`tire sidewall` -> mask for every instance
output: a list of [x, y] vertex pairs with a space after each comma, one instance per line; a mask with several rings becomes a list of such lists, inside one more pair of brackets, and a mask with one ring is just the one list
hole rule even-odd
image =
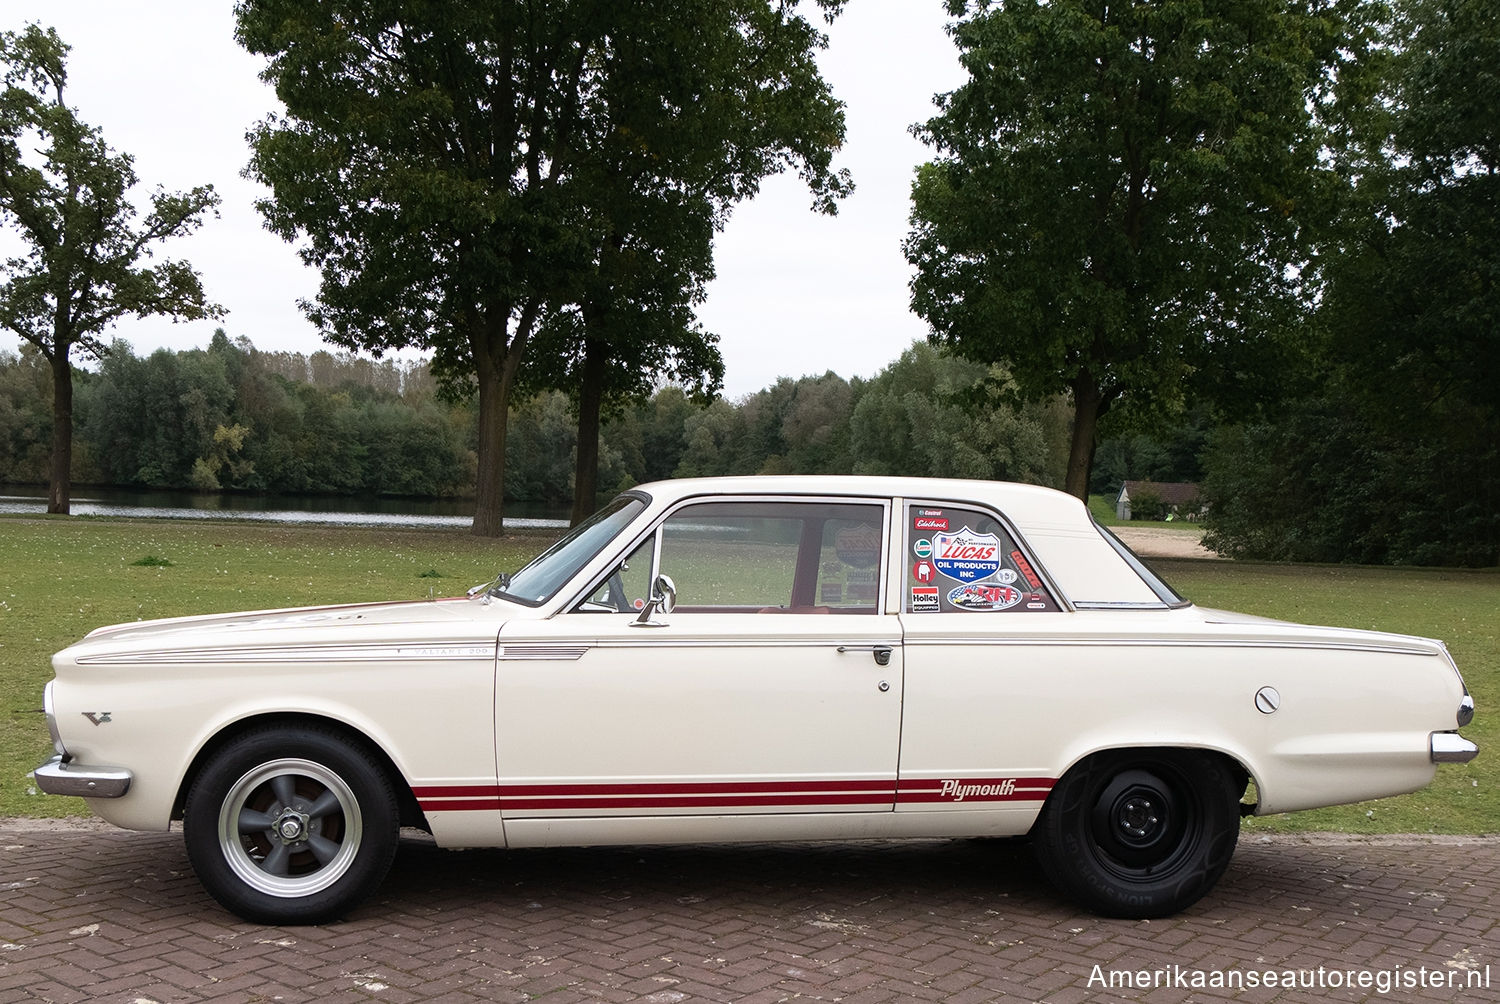
[[[209, 893], [224, 907], [249, 921], [276, 924], [314, 924], [338, 918], [372, 893], [383, 879], [393, 860], [398, 837], [398, 809], [389, 779], [370, 754], [329, 731], [310, 727], [271, 727], [250, 732], [235, 739], [211, 757], [193, 780], [185, 803], [183, 819], [185, 845], [194, 870]], [[224, 801], [241, 778], [262, 765], [290, 758], [308, 760], [337, 775], [352, 792], [362, 817], [359, 846], [346, 871], [331, 885], [310, 895], [294, 897], [272, 895], [247, 885], [233, 870], [219, 842], [219, 820]]]
[[[1238, 791], [1228, 763], [1216, 754], [1191, 750], [1128, 750], [1097, 754], [1075, 765], [1052, 792], [1032, 835], [1038, 861], [1053, 883], [1092, 911], [1108, 916], [1139, 919], [1167, 916], [1186, 908], [1206, 894], [1221, 877], [1232, 857], [1239, 830]], [[1148, 875], [1125, 874], [1096, 839], [1091, 819], [1096, 802], [1116, 778], [1133, 770], [1169, 775], [1186, 795], [1177, 806], [1186, 828], [1171, 858], [1157, 874]]]

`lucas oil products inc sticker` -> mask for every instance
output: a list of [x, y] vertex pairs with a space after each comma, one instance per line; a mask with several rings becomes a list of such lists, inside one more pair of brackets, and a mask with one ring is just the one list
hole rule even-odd
[[932, 564], [946, 577], [967, 583], [972, 583], [992, 576], [1000, 569], [1000, 540], [996, 534], [980, 534], [965, 526], [956, 533], [934, 533], [931, 539], [933, 547]]

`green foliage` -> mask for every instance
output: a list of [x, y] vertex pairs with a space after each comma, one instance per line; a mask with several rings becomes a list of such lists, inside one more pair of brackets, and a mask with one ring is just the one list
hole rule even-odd
[[1475, 565], [1500, 564], [1500, 340], [1500, 135], [1494, 110], [1500, 103], [1500, 24], [1488, 0], [1400, 0], [1387, 31], [1390, 48], [1376, 102], [1381, 114], [1357, 117], [1349, 126], [1362, 150], [1375, 151], [1342, 209], [1340, 249], [1322, 269], [1326, 289], [1318, 316], [1321, 389], [1288, 403], [1272, 423], [1224, 432], [1209, 459], [1210, 529], [1221, 550], [1238, 555], [1305, 560]]
[[160, 568], [173, 567], [173, 563], [170, 560], [149, 554], [130, 563], [132, 567], [143, 567]]
[[[79, 469], [90, 483], [114, 487], [246, 491], [297, 494], [451, 496], [474, 490], [476, 428], [472, 404], [438, 400], [427, 371], [326, 354], [264, 353], [219, 331], [207, 349], [136, 356], [125, 343], [116, 343], [97, 374], [79, 374]], [[846, 381], [834, 374], [783, 380], [734, 404], [717, 397], [705, 405], [674, 385], [618, 411], [601, 433], [600, 483], [608, 494], [643, 482], [678, 477], [742, 474], [887, 472], [1013, 478], [1055, 485], [1061, 477], [1067, 414], [1060, 404], [1026, 406], [1017, 412], [996, 398], [988, 384], [998, 373], [919, 343], [871, 381]], [[507, 498], [555, 505], [573, 499], [576, 432], [565, 393], [549, 390], [518, 402], [509, 417]], [[45, 374], [32, 355], [0, 356], [0, 482], [34, 483], [45, 475], [26, 465], [27, 445], [47, 439]]]
[[[237, 39], [269, 62], [264, 75], [287, 110], [253, 129], [250, 174], [272, 189], [260, 206], [273, 232], [302, 243], [303, 259], [323, 270], [319, 297], [304, 310], [335, 344], [376, 350], [413, 344], [434, 351], [434, 370], [451, 390], [478, 390], [477, 535], [500, 533], [507, 415], [515, 389], [559, 386], [578, 362], [584, 410], [596, 417], [603, 397], [639, 395], [655, 373], [673, 370], [715, 387], [717, 353], [690, 315], [711, 272], [711, 233], [729, 204], [753, 193], [765, 176], [796, 167], [825, 204], [849, 186], [829, 165], [843, 134], [842, 111], [819, 74], [813, 54], [826, 40], [794, 6], [766, 0], [616, 4], [529, 0], [500, 3], [463, 0], [439, 4], [242, 0], [236, 5]], [[544, 372], [527, 372], [529, 345], [542, 333]], [[830, 18], [843, 0], [816, 0]]]
[[14, 229], [25, 250], [5, 260], [0, 292], [0, 325], [34, 346], [50, 364], [53, 386], [49, 512], [68, 512], [72, 461], [72, 372], [69, 360], [75, 348], [97, 359], [105, 354], [101, 333], [121, 317], [165, 315], [180, 320], [221, 315], [222, 310], [207, 301], [198, 276], [185, 260], [151, 260], [153, 245], [191, 234], [219, 202], [210, 185], [182, 193], [152, 192], [149, 210], [141, 220], [129, 193], [137, 181], [130, 156], [110, 150], [99, 131], [84, 124], [64, 101], [67, 47], [53, 30], [30, 25], [23, 31], [0, 34], [0, 224]]
[[1500, 466], [1500, 442], [1472, 443], [1458, 451], [1454, 440], [1431, 441], [1398, 429], [1394, 433], [1357, 412], [1327, 402], [1307, 401], [1283, 410], [1277, 423], [1228, 428], [1213, 435], [1205, 458], [1208, 474], [1204, 482], [1206, 546], [1226, 556], [1275, 560], [1383, 564], [1490, 566], [1500, 563], [1500, 510], [1493, 505], [1495, 472]]
[[1004, 363], [1018, 396], [1035, 401], [1071, 393], [1075, 415], [1067, 485], [1084, 498], [1098, 421], [1119, 404], [1143, 416], [1179, 410], [1192, 383], [1225, 373], [1248, 382], [1268, 367], [1261, 351], [1299, 307], [1294, 269], [1310, 256], [1309, 228], [1324, 211], [1314, 97], [1328, 84], [1345, 38], [1338, 5], [1185, 0], [1145, 4], [1101, 4], [1087, 0], [949, 0], [950, 12], [968, 15], [952, 29], [969, 82], [938, 99], [939, 113], [916, 131], [940, 156], [918, 171], [907, 257], [916, 268], [912, 308], [932, 325], [935, 339], [982, 363]]
[[1004, 374], [994, 368], [961, 359], [919, 342], [869, 382], [851, 415], [851, 445], [856, 473], [1015, 480], [1057, 486], [1062, 483], [1067, 414], [1058, 402], [1025, 405], [1018, 411], [1004, 399]]

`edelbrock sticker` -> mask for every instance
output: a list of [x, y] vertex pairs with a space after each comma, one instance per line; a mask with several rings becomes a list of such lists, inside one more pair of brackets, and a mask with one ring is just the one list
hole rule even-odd
[[1000, 568], [1000, 540], [996, 534], [979, 534], [966, 526], [955, 534], [933, 534], [932, 539], [934, 550], [932, 562], [943, 575], [962, 582], [974, 582], [993, 576]]

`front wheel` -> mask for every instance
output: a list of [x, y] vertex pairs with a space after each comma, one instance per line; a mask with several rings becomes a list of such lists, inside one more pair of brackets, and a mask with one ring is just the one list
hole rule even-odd
[[1227, 868], [1237, 840], [1242, 783], [1224, 758], [1201, 750], [1115, 750], [1089, 757], [1070, 770], [1052, 792], [1032, 832], [1035, 851], [1042, 868], [1054, 884], [1094, 912], [1113, 917], [1146, 918], [1166, 916], [1186, 908], [1209, 891]]
[[398, 807], [388, 777], [367, 753], [328, 731], [309, 727], [268, 729], [244, 734], [216, 753], [200, 771], [189, 791], [184, 811], [185, 840], [189, 858], [203, 885], [220, 904], [249, 921], [279, 924], [313, 924], [338, 917], [371, 893], [386, 875], [398, 842]]

